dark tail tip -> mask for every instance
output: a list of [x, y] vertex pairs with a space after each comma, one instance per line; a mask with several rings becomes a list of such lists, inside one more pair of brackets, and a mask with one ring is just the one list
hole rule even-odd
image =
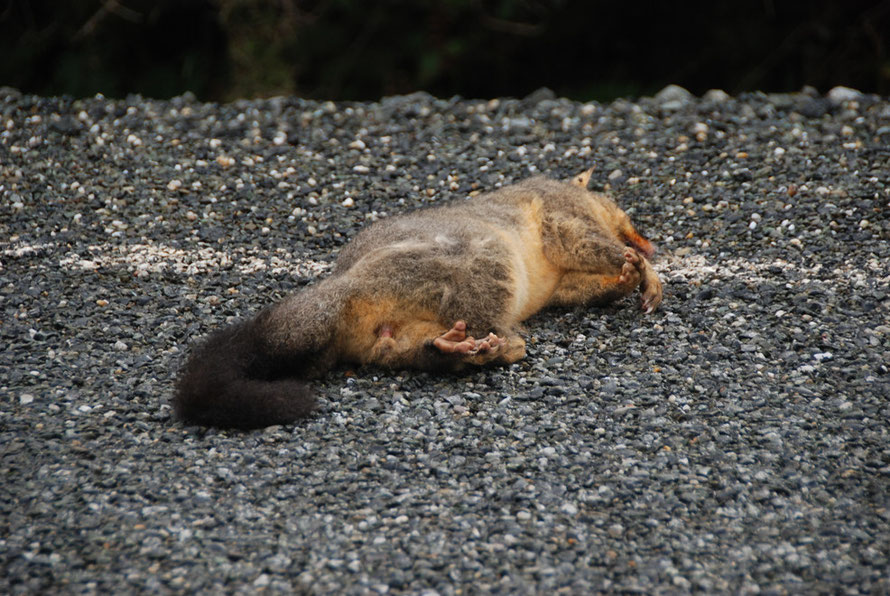
[[173, 404], [176, 417], [185, 422], [223, 428], [250, 429], [291, 422], [309, 415], [315, 407], [315, 401], [306, 384], [298, 380], [272, 377], [273, 365], [263, 354], [251, 320], [222, 329], [213, 334], [191, 354], [177, 384]]

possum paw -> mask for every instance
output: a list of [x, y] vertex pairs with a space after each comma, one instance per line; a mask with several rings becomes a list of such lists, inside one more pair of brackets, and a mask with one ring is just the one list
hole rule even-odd
[[647, 315], [655, 310], [661, 302], [662, 296], [661, 282], [650, 264], [635, 249], [629, 248], [624, 251], [624, 264], [621, 268], [621, 273], [618, 277], [618, 284], [634, 288], [639, 285], [642, 293], [642, 306]]
[[492, 333], [483, 339], [476, 339], [466, 334], [466, 324], [462, 321], [457, 321], [450, 330], [438, 337], [433, 341], [433, 345], [442, 353], [453, 354], [465, 354], [469, 355], [482, 354], [486, 353], [497, 347], [501, 342], [501, 338]]
[[642, 278], [642, 274], [640, 270], [643, 262], [638, 253], [632, 249], [627, 249], [624, 254], [625, 261], [618, 279], [618, 283], [623, 286], [629, 286], [634, 289], [640, 282]]
[[642, 287], [642, 310], [647, 314], [653, 312], [661, 302], [663, 296], [662, 283], [654, 273], [650, 276], [648, 276], [643, 280]]
[[525, 356], [525, 341], [517, 334], [513, 333], [503, 336], [490, 333], [485, 337], [477, 339], [467, 335], [466, 324], [462, 321], [457, 321], [451, 329], [433, 340], [432, 345], [443, 354], [455, 354], [461, 362], [474, 365], [484, 365], [493, 363], [508, 364], [518, 361]]
[[642, 271], [642, 279], [640, 283], [641, 296], [642, 300], [641, 306], [643, 311], [648, 314], [654, 311], [662, 301], [663, 297], [663, 291], [662, 284], [657, 274], [647, 262], [643, 261], [646, 266]]
[[648, 314], [653, 312], [662, 301], [663, 293], [661, 282], [649, 263], [634, 249], [628, 248], [624, 254], [625, 259], [619, 279], [619, 283], [635, 287], [639, 285], [642, 295], [642, 310]]

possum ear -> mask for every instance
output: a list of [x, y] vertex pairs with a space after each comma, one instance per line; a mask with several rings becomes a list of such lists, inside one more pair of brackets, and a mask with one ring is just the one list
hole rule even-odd
[[587, 188], [589, 181], [594, 170], [593, 167], [573, 177], [570, 181], [570, 183], [579, 187], [583, 189]]

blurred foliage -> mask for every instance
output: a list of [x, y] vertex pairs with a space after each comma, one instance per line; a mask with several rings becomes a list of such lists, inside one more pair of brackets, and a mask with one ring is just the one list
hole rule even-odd
[[216, 18], [216, 8], [212, 3], [174, 0], [122, 0], [118, 1], [74, 0], [64, 2], [42, 0], [0, 0], [0, 53], [5, 57], [0, 63], [0, 83], [43, 94], [66, 94], [81, 96], [102, 92], [110, 96], [119, 96], [134, 92], [157, 97], [169, 97], [189, 89], [202, 96], [211, 97], [224, 93], [227, 78], [226, 37]]
[[522, 96], [542, 86], [576, 99], [599, 99], [650, 94], [669, 83], [679, 83], [697, 94], [715, 86], [733, 93], [746, 90], [789, 91], [808, 84], [824, 90], [839, 84], [890, 95], [890, 0], [768, 0], [719, 2], [695, 0], [680, 3], [614, 2], [591, 0], [57, 0], [0, 0], [0, 84], [46, 95], [59, 94], [120, 96], [132, 93], [164, 98], [190, 90], [203, 99], [216, 100], [287, 94], [330, 99], [366, 99], [421, 90], [445, 97], [457, 94], [469, 97]]

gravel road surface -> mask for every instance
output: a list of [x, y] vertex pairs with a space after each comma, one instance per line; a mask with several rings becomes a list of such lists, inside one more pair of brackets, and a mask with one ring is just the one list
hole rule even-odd
[[[606, 104], [569, 102], [542, 90], [524, 99], [440, 100], [421, 93], [369, 103], [326, 103], [287, 98], [208, 105], [187, 94], [169, 101], [47, 98], [0, 92], [0, 593], [302, 592], [319, 594], [642, 593], [889, 593], [890, 580], [890, 100], [837, 88], [828, 93], [693, 96], [669, 87], [656, 97]], [[452, 376], [374, 369], [336, 369], [315, 385], [321, 406], [315, 416], [297, 424], [244, 433], [183, 426], [170, 415], [171, 388], [191, 341], [326, 274], [340, 247], [367, 222], [541, 174], [567, 178], [595, 164], [594, 187], [608, 189], [660, 248], [654, 263], [665, 283], [665, 303], [652, 316], [639, 313], [637, 296], [610, 307], [544, 312], [527, 322], [528, 358], [515, 365]]]

